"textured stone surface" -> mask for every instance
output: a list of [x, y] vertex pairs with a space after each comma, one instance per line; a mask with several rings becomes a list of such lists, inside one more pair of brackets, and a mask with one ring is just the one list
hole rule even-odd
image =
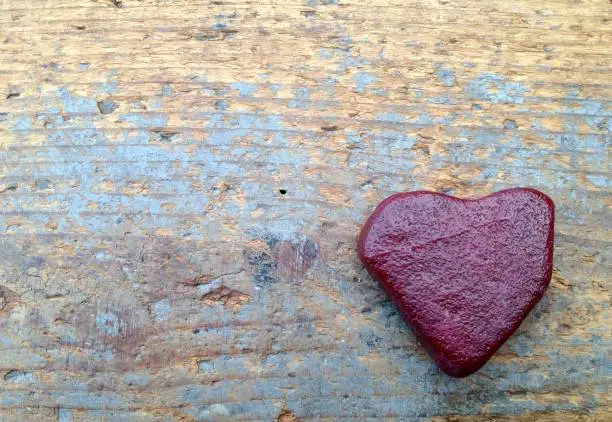
[[514, 188], [504, 190], [480, 199], [462, 199], [438, 193], [423, 191], [395, 194], [384, 200], [364, 224], [359, 237], [359, 256], [369, 273], [379, 281], [405, 320], [439, 366], [449, 375], [459, 377], [467, 376], [481, 368], [517, 328], [541, 298], [550, 282], [553, 268], [554, 204], [547, 195], [532, 189]]
[[[493, 1], [351, 1], [121, 0], [0, 1], [0, 287], [0, 419], [77, 421], [108, 420], [161, 421], [231, 419], [272, 420], [290, 412], [301, 419], [338, 420], [422, 419], [501, 415], [575, 420], [609, 412], [608, 392], [610, 232], [610, 5], [606, 0]], [[405, 326], [378, 285], [358, 262], [355, 236], [378, 202], [396, 192], [426, 189], [467, 197], [482, 196], [509, 186], [533, 186], [549, 194], [556, 203], [555, 264], [550, 289], [522, 326], [476, 375], [456, 381], [441, 373]], [[119, 106], [103, 115], [98, 102]]]

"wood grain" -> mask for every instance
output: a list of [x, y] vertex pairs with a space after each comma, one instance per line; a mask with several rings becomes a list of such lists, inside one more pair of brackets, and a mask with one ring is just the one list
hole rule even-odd
[[[610, 347], [609, 292], [612, 231], [609, 151], [612, 143], [611, 6], [608, 0], [488, 1], [459, 0], [381, 1], [310, 0], [306, 1], [52, 0], [0, 1], [0, 420], [83, 421], [271, 420], [604, 421], [610, 417]], [[482, 370], [467, 379], [449, 379], [435, 367], [357, 259], [355, 238], [363, 221], [381, 199], [397, 191], [428, 189], [474, 198], [509, 186], [533, 186], [549, 194], [557, 204], [555, 272], [548, 294], [518, 331]]]

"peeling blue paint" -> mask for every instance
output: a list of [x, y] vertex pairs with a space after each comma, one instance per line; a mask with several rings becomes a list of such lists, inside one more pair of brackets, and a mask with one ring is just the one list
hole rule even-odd
[[333, 58], [335, 54], [335, 50], [330, 48], [320, 48], [319, 51], [319, 56], [320, 58], [325, 60]]
[[302, 166], [309, 162], [309, 155], [307, 151], [302, 151], [294, 150], [290, 151], [286, 150], [279, 150], [277, 151], [271, 151], [267, 156], [268, 160], [267, 161], [274, 164], [289, 164], [298, 166]]
[[[577, 113], [589, 115], [597, 115], [612, 116], [612, 107], [607, 107], [602, 103], [597, 101], [589, 100], [569, 100], [567, 105], [562, 109], [563, 112], [572, 113]], [[611, 109], [608, 112], [607, 108]]]
[[240, 82], [230, 84], [231, 88], [239, 91], [239, 96], [249, 97], [251, 96], [258, 91], [259, 88], [257, 84], [252, 83]]
[[32, 125], [31, 120], [29, 115], [18, 115], [15, 119], [14, 127], [14, 131], [19, 135], [25, 136], [29, 134]]
[[337, 81], [335, 79], [329, 78], [324, 78], [319, 81], [319, 82], [326, 90], [327, 96], [330, 97], [334, 97], [336, 93], [336, 85]]
[[[561, 110], [566, 113], [567, 113], [584, 115], [584, 119], [589, 126], [593, 129], [608, 132], [612, 132], [612, 119], [609, 117], [612, 116], [612, 107], [608, 107], [601, 102], [589, 100], [570, 100], [566, 101], [567, 105]], [[565, 124], [570, 124], [570, 118], [566, 118]], [[576, 129], [572, 131], [578, 131]]]
[[216, 110], [220, 111], [224, 111], [228, 109], [229, 107], [230, 106], [228, 101], [221, 99], [220, 99], [216, 101], [214, 105]]
[[168, 118], [165, 113], [129, 113], [125, 114], [121, 114], [118, 120], [132, 124], [134, 127], [155, 128], [162, 128], [167, 126]]
[[103, 82], [96, 84], [95, 89], [95, 93], [98, 94], [114, 94], [120, 91], [117, 82], [111, 81], [109, 82]]
[[383, 121], [399, 123], [402, 123], [406, 121], [406, 116], [395, 113], [389, 112], [385, 112], [387, 113], [381, 113], [376, 116], [376, 120]]
[[453, 69], [445, 68], [442, 64], [438, 64], [436, 68], [435, 73], [438, 79], [443, 85], [447, 87], [451, 87], [455, 85], [455, 73]]
[[157, 99], [153, 99], [151, 102], [150, 107], [151, 110], [155, 111], [161, 109], [163, 105], [162, 102]]
[[353, 77], [355, 84], [355, 88], [356, 92], [360, 93], [364, 93], [367, 87], [374, 83], [378, 80], [375, 76], [370, 73], [366, 72], [357, 72]]
[[153, 304], [153, 311], [155, 316], [155, 320], [159, 322], [165, 320], [170, 313], [172, 312], [172, 308], [168, 299], [164, 299]]
[[210, 26], [210, 28], [213, 30], [223, 30], [228, 28], [228, 25], [222, 22], [218, 22]]
[[283, 87], [283, 85], [281, 84], [271, 83], [267, 85], [269, 90], [276, 96]]
[[152, 378], [150, 375], [141, 373], [128, 373], [125, 375], [125, 379], [128, 385], [133, 386], [141, 387], [145, 386], [150, 383], [150, 382]]
[[604, 175], [600, 175], [586, 174], [585, 177], [594, 185], [599, 188], [605, 189], [609, 189], [612, 188], [612, 184], [610, 179], [608, 176]]
[[225, 405], [221, 404], [213, 404], [205, 408], [200, 409], [198, 414], [196, 416], [198, 420], [205, 421], [215, 422], [216, 421], [230, 420], [231, 413], [229, 409]]
[[294, 90], [294, 95], [295, 99], [288, 101], [288, 108], [299, 109], [308, 109], [310, 101], [311, 92], [309, 88], [303, 87], [299, 87]]
[[96, 100], [92, 98], [88, 98], [84, 97], [74, 96], [65, 88], [60, 88], [58, 91], [58, 95], [62, 98], [64, 111], [68, 113], [97, 113], [97, 104]]
[[350, 35], [344, 34], [340, 34], [338, 38], [340, 46], [344, 49], [347, 50], [349, 49], [353, 42], [352, 37], [351, 39]]
[[493, 103], [507, 103], [522, 104], [526, 101], [523, 96], [528, 90], [526, 87], [516, 82], [507, 81], [502, 77], [496, 74], [487, 72], [482, 74], [477, 78], [469, 82], [466, 88], [466, 93], [469, 97]]
[[338, 67], [338, 71], [336, 73], [340, 74], [344, 74], [348, 69], [355, 68], [362, 68], [366, 66], [370, 65], [370, 61], [360, 55], [354, 56], [349, 49], [348, 51], [343, 51], [343, 58]]
[[[58, 145], [92, 145], [106, 142], [106, 138], [101, 130], [95, 129], [78, 129], [74, 130], [58, 130], [53, 132], [49, 132], [47, 136], [47, 140]], [[54, 149], [48, 152], [48, 156], [53, 156], [55, 153]], [[58, 158], [62, 155], [58, 152], [56, 156]]]
[[198, 368], [200, 372], [208, 373], [212, 373], [215, 372], [215, 365], [214, 361], [210, 360], [203, 360], [198, 362]]
[[119, 330], [120, 326], [119, 317], [115, 313], [108, 311], [103, 312], [99, 312], [96, 316], [96, 325], [99, 330], [104, 334], [110, 336], [119, 336]]
[[15, 345], [14, 341], [4, 336], [0, 335], [0, 345], [4, 346], [8, 346], [5, 348], [8, 348]]
[[601, 116], [587, 116], [586, 119], [587, 123], [592, 129], [597, 130], [603, 131], [608, 133], [612, 132], [612, 118]]
[[57, 402], [68, 408], [90, 409], [93, 408], [125, 408], [127, 405], [127, 400], [122, 397], [120, 393], [106, 393], [105, 395], [95, 394], [85, 391], [69, 391], [65, 392], [59, 392], [54, 395]]
[[[237, 116], [226, 116], [219, 113], [211, 117], [207, 127], [210, 129], [221, 129], [217, 131], [212, 131], [209, 137], [209, 142], [214, 145], [230, 145], [234, 137], [244, 137], [251, 134], [257, 141], [263, 140], [264, 133], [261, 131], [272, 131], [274, 134], [273, 139], [276, 144], [285, 144], [285, 135], [279, 130], [283, 128], [282, 118], [277, 115], [262, 116], [246, 114], [241, 114]], [[257, 131], [252, 130], [257, 128]]]
[[4, 376], [5, 381], [13, 383], [24, 384], [32, 384], [36, 382], [34, 375], [30, 372], [16, 370], [12, 370], [7, 372]]
[[[377, 153], [389, 155], [399, 156], [412, 148], [416, 141], [416, 135], [406, 135], [400, 131], [383, 131], [373, 134], [373, 140]], [[406, 167], [410, 167], [414, 165], [414, 163], [409, 163], [404, 161]]]
[[532, 339], [524, 335], [520, 335], [514, 337], [508, 344], [510, 349], [520, 357], [533, 356], [533, 351], [531, 347], [533, 343]]
[[454, 113], [450, 113], [444, 116], [438, 116], [434, 117], [433, 122], [437, 124], [447, 125], [451, 125], [456, 119], [458, 115]]
[[433, 123], [433, 122], [430, 116], [427, 112], [423, 112], [415, 119], [411, 120], [411, 123], [419, 124], [424, 125], [429, 125]]
[[57, 410], [58, 421], [56, 422], [72, 422], [74, 421], [71, 409], [59, 408]]
[[447, 96], [440, 96], [438, 97], [434, 97], [426, 99], [428, 103], [435, 104], [441, 104], [456, 105], [457, 101], [454, 99]]

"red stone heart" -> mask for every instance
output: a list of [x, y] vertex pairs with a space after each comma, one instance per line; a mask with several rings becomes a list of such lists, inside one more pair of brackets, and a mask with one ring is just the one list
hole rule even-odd
[[402, 316], [439, 366], [450, 376], [465, 377], [481, 368], [518, 327], [546, 290], [552, 275], [554, 221], [554, 204], [548, 196], [534, 189], [512, 188], [475, 200], [460, 199], [443, 194], [422, 191], [396, 194], [384, 200], [376, 209], [362, 229], [359, 240], [359, 255], [371, 276], [377, 279], [399, 309]]

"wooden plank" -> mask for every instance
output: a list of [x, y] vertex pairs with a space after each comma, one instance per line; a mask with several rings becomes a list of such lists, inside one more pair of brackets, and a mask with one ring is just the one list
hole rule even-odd
[[[279, 1], [79, 0], [0, 1], [0, 319], [0, 419], [76, 421], [273, 420], [602, 421], [609, 417], [609, 279], [612, 235], [610, 169], [612, 110], [610, 3], [604, 0], [507, 1], [438, 0], [361, 2], [337, 0]], [[557, 203], [555, 272], [549, 292], [521, 328], [481, 371], [466, 379], [450, 379], [437, 369], [357, 260], [355, 238], [362, 223], [378, 202], [395, 191], [434, 189], [460, 196], [479, 196], [510, 186], [532, 186], [547, 192]]]

